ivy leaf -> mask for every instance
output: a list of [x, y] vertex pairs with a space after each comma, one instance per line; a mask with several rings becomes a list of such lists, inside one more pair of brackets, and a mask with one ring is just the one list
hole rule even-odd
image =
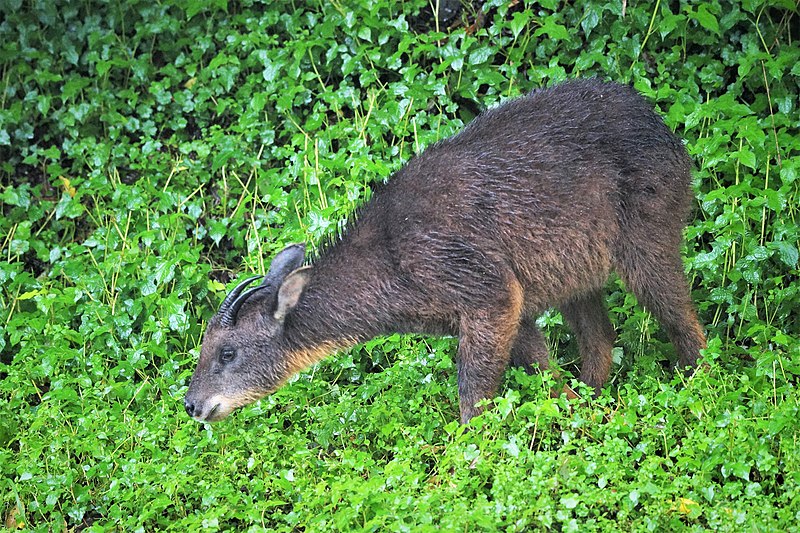
[[371, 29], [367, 26], [361, 26], [357, 32], [357, 36], [361, 39], [365, 41], [372, 42], [372, 36]]
[[275, 80], [280, 70], [280, 64], [272, 61], [265, 53], [262, 57], [262, 61], [263, 65], [262, 75], [265, 81], [270, 82]]
[[212, 163], [211, 171], [213, 173], [217, 172], [220, 168], [224, 167], [228, 161], [236, 155], [236, 151], [232, 148], [226, 147], [222, 147], [213, 158]]
[[768, 247], [778, 252], [778, 256], [784, 264], [791, 268], [796, 268], [800, 257], [800, 253], [796, 245], [786, 241], [776, 241], [768, 244]]
[[540, 27], [534, 32], [534, 36], [546, 35], [551, 39], [555, 41], [562, 40], [569, 40], [569, 33], [565, 26], [556, 22], [556, 21], [551, 18], [546, 18]]
[[696, 12], [692, 13], [692, 17], [704, 28], [718, 35], [720, 34], [719, 25], [716, 16], [708, 11], [708, 7], [704, 4], [700, 4]]
[[477, 65], [482, 64], [487, 62], [493, 53], [493, 50], [487, 46], [483, 46], [470, 53], [468, 62], [472, 65]]
[[55, 215], [57, 221], [63, 218], [72, 219], [79, 217], [85, 210], [78, 200], [70, 195], [69, 191], [65, 191], [62, 195], [60, 200], [56, 207]]
[[185, 310], [185, 303], [179, 299], [173, 292], [166, 299], [162, 300], [162, 305], [163, 313], [167, 316], [167, 320], [170, 330], [180, 333], [184, 333], [187, 329], [189, 325], [189, 320]]

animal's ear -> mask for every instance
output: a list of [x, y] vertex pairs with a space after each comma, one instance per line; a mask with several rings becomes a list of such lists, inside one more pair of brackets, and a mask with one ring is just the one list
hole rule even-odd
[[287, 314], [293, 309], [299, 300], [310, 278], [312, 267], [306, 266], [295, 270], [288, 275], [283, 281], [278, 291], [276, 310], [273, 315], [275, 319], [282, 322]]
[[271, 263], [267, 274], [265, 278], [265, 283], [276, 284], [280, 284], [289, 273], [297, 269], [302, 265], [305, 255], [305, 243], [299, 243], [287, 246], [275, 256]]

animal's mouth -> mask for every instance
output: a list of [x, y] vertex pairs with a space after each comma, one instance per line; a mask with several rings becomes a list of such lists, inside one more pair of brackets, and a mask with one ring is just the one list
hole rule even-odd
[[206, 417], [206, 421], [212, 422], [216, 420], [214, 416], [217, 412], [221, 404], [217, 402]]
[[216, 403], [208, 413], [203, 416], [200, 415], [191, 417], [196, 421], [202, 423], [215, 422], [225, 417], [220, 415], [219, 410], [221, 406], [221, 403]]
[[213, 396], [206, 401], [205, 405], [214, 405], [206, 411], [195, 414], [192, 418], [198, 422], [203, 423], [213, 423], [224, 419], [230, 415], [234, 410], [254, 402], [267, 394], [260, 392], [253, 392], [234, 397], [230, 397], [219, 394]]

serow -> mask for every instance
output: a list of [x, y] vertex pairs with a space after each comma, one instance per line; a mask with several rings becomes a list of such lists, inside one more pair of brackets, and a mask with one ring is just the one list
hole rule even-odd
[[640, 95], [630, 87], [593, 80], [576, 80], [528, 94], [482, 113], [458, 134], [429, 147], [376, 189], [346, 228], [305, 267], [305, 245], [291, 244], [275, 256], [265, 277], [248, 279], [230, 292], [205, 331], [198, 364], [185, 398], [186, 412], [198, 421], [213, 422], [276, 390], [292, 375], [329, 354], [377, 336], [395, 332], [458, 336], [457, 373], [461, 422], [467, 422], [482, 410], [475, 403], [493, 396], [508, 364], [528, 370], [548, 368], [547, 347], [534, 318], [548, 308], [558, 308], [576, 336], [581, 356], [580, 379], [598, 392], [609, 376], [615, 334], [605, 306], [603, 288], [613, 270], [640, 302], [658, 319], [677, 351], [679, 367], [695, 367], [706, 340], [691, 300], [680, 254], [682, 233], [692, 200], [690, 161], [682, 143]]

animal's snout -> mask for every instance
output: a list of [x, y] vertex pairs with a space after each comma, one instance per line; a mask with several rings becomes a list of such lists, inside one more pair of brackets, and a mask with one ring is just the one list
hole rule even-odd
[[184, 406], [187, 413], [190, 417], [194, 417], [195, 415], [195, 404], [190, 399], [186, 398], [184, 401]]
[[212, 422], [223, 419], [235, 408], [216, 395], [209, 399], [199, 397], [191, 392], [186, 395], [184, 402], [184, 407], [188, 415], [195, 420], [199, 422]]

